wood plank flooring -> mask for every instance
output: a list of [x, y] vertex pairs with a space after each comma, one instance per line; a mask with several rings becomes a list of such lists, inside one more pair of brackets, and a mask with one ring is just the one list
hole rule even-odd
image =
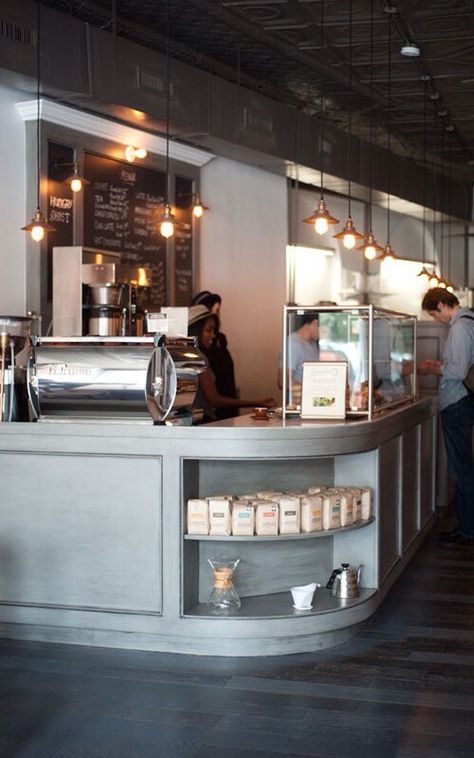
[[472, 758], [474, 751], [474, 547], [439, 547], [434, 534], [419, 552], [367, 627], [351, 642], [328, 650], [283, 658], [219, 659], [0, 640], [0, 757], [11, 758], [280, 758], [284, 756], [311, 756], [315, 758]]

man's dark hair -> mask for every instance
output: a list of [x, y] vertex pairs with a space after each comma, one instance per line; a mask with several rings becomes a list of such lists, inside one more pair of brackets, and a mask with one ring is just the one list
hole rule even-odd
[[428, 291], [423, 298], [422, 303], [422, 309], [426, 311], [434, 311], [438, 310], [438, 305], [443, 304], [452, 307], [459, 305], [459, 301], [457, 297], [443, 288], [436, 287], [429, 290]]
[[305, 324], [309, 324], [316, 320], [319, 321], [319, 313], [314, 311], [307, 311], [301, 318], [300, 325], [299, 323], [299, 328]]

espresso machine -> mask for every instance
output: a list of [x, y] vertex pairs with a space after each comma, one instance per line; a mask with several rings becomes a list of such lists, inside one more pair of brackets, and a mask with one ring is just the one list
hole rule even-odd
[[28, 316], [12, 316], [0, 315], [0, 422], [23, 421], [29, 421], [26, 385], [26, 365], [28, 357], [29, 336], [31, 332], [32, 322], [37, 316], [32, 314]]
[[120, 253], [107, 252], [94, 250], [80, 246], [53, 247], [52, 334], [65, 337], [72, 336], [122, 337], [127, 336], [141, 336], [144, 332], [144, 321], [147, 298], [151, 284], [151, 271], [146, 265], [130, 265], [122, 262]]

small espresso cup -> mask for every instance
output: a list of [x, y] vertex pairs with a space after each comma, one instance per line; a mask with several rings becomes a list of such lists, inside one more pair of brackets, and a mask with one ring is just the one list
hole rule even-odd
[[255, 418], [260, 419], [264, 419], [268, 418], [268, 408], [266, 407], [255, 407], [254, 410], [254, 414]]

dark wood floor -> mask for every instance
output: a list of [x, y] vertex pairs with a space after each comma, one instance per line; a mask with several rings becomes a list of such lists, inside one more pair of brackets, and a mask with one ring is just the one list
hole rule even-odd
[[419, 553], [364, 631], [350, 643], [317, 653], [266, 659], [215, 659], [0, 640], [0, 755], [10, 758], [215, 758], [268, 758], [272, 756], [312, 756], [316, 758], [472, 758], [474, 754], [474, 548], [439, 547], [432, 536]]

